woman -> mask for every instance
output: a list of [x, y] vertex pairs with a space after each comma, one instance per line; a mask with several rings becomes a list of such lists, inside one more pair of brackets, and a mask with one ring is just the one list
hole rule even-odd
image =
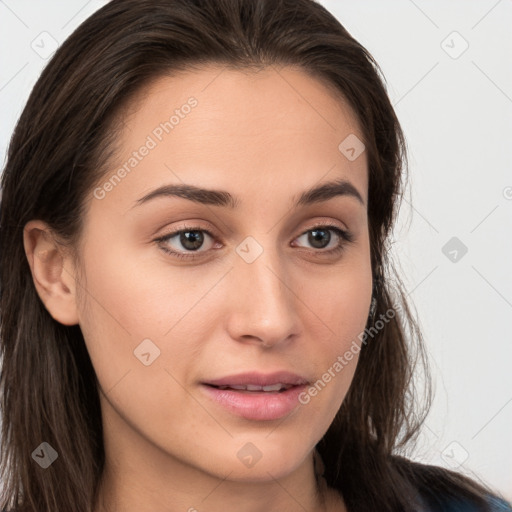
[[390, 286], [387, 242], [398, 208], [405, 151], [404, 138], [373, 59], [324, 8], [310, 0], [114, 0], [85, 21], [58, 50], [34, 88], [13, 136], [2, 181], [1, 234], [2, 470], [4, 489], [0, 509], [23, 511], [260, 511], [286, 510], [329, 511], [511, 510], [492, 490], [452, 471], [412, 462], [400, 454], [418, 432], [431, 400], [429, 386], [418, 402], [412, 383], [415, 358], [426, 365], [422, 339], [399, 285]]

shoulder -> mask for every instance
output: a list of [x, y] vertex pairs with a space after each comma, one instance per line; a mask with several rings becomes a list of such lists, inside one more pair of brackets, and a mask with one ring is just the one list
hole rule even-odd
[[[482, 506], [471, 500], [460, 498], [446, 497], [448, 498], [439, 498], [435, 503], [423, 501], [422, 502], [423, 507], [422, 512], [485, 512]], [[486, 512], [512, 512], [512, 505], [500, 497], [492, 495], [486, 495], [486, 503], [488, 506]]]
[[422, 463], [398, 456], [394, 456], [395, 467], [416, 491], [420, 506], [421, 512], [512, 512], [512, 504], [500, 497], [490, 488], [460, 473], [438, 466]]
[[499, 497], [495, 496], [489, 496], [488, 499], [489, 504], [492, 512], [512, 512], [512, 504], [507, 502], [503, 499]]

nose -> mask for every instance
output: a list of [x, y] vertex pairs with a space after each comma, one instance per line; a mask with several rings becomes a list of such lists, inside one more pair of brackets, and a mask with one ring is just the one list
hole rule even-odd
[[268, 348], [281, 344], [287, 343], [299, 334], [300, 325], [298, 309], [303, 303], [298, 295], [298, 287], [275, 251], [264, 250], [260, 256], [250, 264], [241, 257], [235, 256], [235, 267], [230, 273], [229, 295], [227, 315], [227, 328], [231, 338], [244, 343], [256, 343]]

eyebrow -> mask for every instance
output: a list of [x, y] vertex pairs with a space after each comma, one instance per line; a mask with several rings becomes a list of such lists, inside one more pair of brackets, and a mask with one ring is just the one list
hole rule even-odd
[[[156, 198], [165, 197], [180, 197], [201, 204], [236, 209], [240, 203], [239, 199], [232, 195], [226, 191], [201, 188], [193, 185], [185, 184], [168, 184], [160, 187], [148, 193], [136, 201], [134, 206], [138, 206]], [[339, 180], [328, 182], [304, 191], [298, 198], [294, 197], [293, 207], [305, 206], [327, 201], [338, 196], [344, 196], [356, 198], [364, 207], [365, 204], [363, 199], [354, 185], [348, 181], [340, 178]]]

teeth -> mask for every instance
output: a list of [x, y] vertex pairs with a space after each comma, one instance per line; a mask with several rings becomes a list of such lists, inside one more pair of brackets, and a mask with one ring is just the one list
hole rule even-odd
[[260, 391], [265, 388], [261, 387], [263, 386], [251, 385], [250, 384], [246, 386], [246, 389], [249, 391]]
[[231, 385], [227, 386], [227, 385], [218, 386], [219, 389], [223, 390], [230, 389], [246, 391], [253, 391], [276, 392], [282, 389], [286, 390], [292, 387], [292, 384], [287, 384], [277, 383], [277, 384], [265, 386], [254, 385], [250, 384], [246, 385]]
[[265, 391], [279, 391], [283, 386], [283, 385], [279, 383], [274, 385], [264, 386], [263, 389]]

